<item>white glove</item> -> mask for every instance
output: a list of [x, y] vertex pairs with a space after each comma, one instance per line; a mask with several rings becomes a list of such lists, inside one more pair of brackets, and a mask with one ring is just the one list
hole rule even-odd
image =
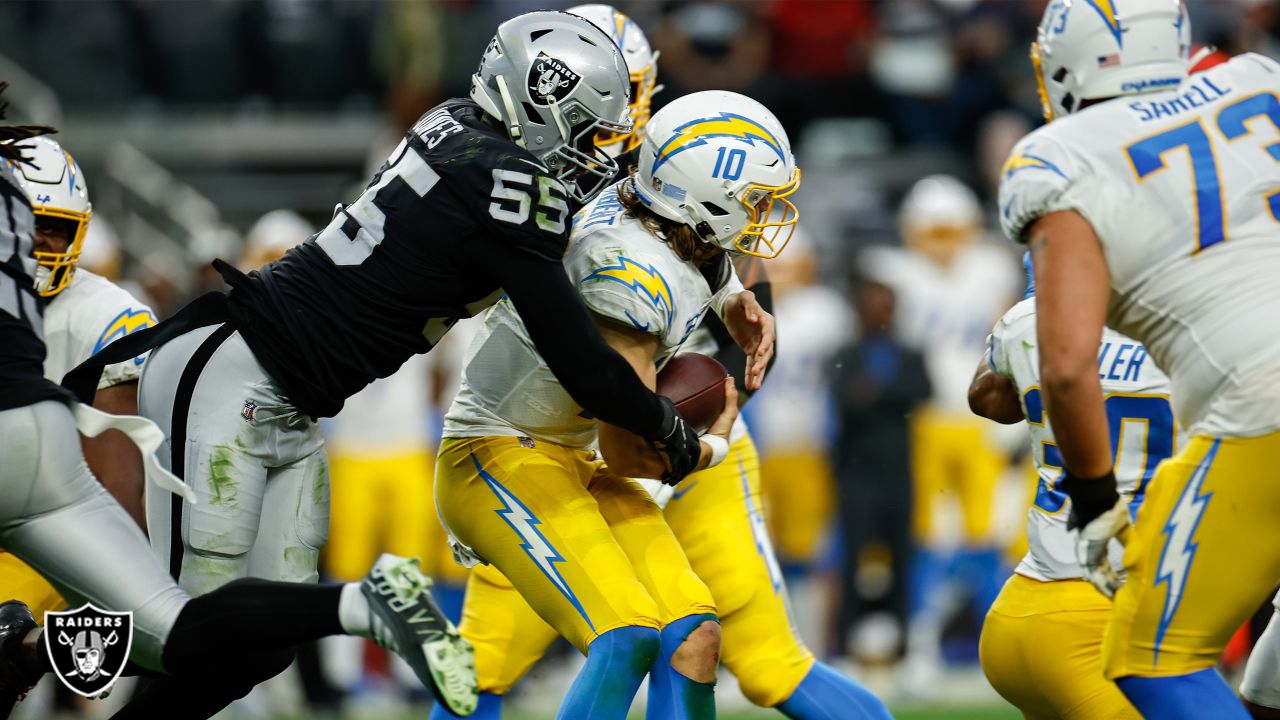
[[1128, 506], [1122, 496], [1114, 505], [1079, 530], [1076, 547], [1077, 560], [1084, 569], [1088, 580], [1106, 597], [1111, 599], [1124, 582], [1123, 569], [1117, 569], [1110, 561], [1108, 547], [1113, 538], [1122, 544], [1126, 542], [1131, 524]]

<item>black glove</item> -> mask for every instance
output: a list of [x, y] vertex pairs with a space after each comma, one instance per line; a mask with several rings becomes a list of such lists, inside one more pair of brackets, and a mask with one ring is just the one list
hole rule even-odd
[[1083, 527], [1114, 506], [1119, 499], [1114, 472], [1109, 471], [1105, 476], [1095, 479], [1083, 479], [1072, 476], [1068, 471], [1059, 485], [1069, 496], [1072, 502], [1068, 520], [1068, 530], [1077, 530]]
[[698, 436], [679, 414], [671, 400], [659, 395], [664, 411], [663, 420], [656, 432], [646, 438], [662, 458], [665, 466], [661, 481], [669, 485], [675, 485], [695, 469], [700, 459], [701, 447]]

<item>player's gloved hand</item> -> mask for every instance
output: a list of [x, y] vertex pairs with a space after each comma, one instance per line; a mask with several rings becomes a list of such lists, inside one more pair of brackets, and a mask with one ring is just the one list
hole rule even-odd
[[664, 471], [660, 479], [666, 484], [675, 485], [695, 469], [700, 459], [701, 447], [698, 436], [679, 414], [670, 399], [659, 395], [664, 411], [664, 417], [656, 433], [645, 438], [656, 451], [664, 463]]
[[1072, 504], [1068, 520], [1068, 530], [1079, 530], [1076, 546], [1077, 560], [1085, 570], [1088, 580], [1105, 596], [1111, 598], [1124, 582], [1124, 576], [1111, 564], [1108, 549], [1112, 538], [1125, 544], [1131, 523], [1128, 507], [1117, 491], [1114, 472], [1104, 477], [1096, 479], [1082, 479], [1067, 475], [1061, 485], [1071, 498]]

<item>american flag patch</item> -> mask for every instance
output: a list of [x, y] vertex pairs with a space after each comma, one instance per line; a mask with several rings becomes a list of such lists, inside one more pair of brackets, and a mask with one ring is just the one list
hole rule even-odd
[[1118, 53], [1114, 53], [1103, 56], [1097, 56], [1098, 67], [1103, 68], [1119, 65], [1120, 59]]

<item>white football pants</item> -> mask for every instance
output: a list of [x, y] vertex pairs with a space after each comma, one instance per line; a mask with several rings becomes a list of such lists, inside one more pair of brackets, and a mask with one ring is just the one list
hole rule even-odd
[[327, 539], [329, 514], [329, 477], [322, 436], [317, 424], [297, 412], [254, 356], [238, 332], [224, 325], [203, 327], [180, 336], [153, 351], [144, 366], [139, 393], [139, 413], [157, 423], [169, 441], [159, 454], [163, 463], [194, 490], [199, 500], [193, 507], [177, 496], [148, 487], [146, 510], [152, 549], [185, 590], [196, 596], [243, 577], [299, 582], [316, 582], [319, 550]]
[[0, 412], [0, 514], [0, 546], [16, 555], [48, 579], [73, 608], [89, 602], [105, 610], [133, 611], [134, 633], [131, 658], [146, 667], [161, 670], [161, 654], [168, 635], [189, 598], [149, 553], [146, 538], [133, 520], [92, 475], [82, 456], [78, 431], [70, 408], [63, 402], [49, 401]]

